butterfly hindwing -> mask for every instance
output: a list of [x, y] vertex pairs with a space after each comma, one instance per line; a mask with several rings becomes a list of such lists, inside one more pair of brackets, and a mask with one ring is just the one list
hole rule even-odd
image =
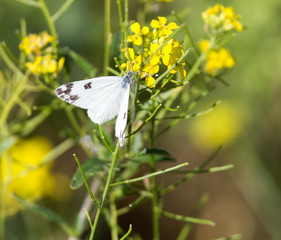
[[115, 135], [118, 139], [119, 137], [120, 146], [122, 146], [124, 142], [125, 138], [125, 132], [127, 123], [128, 107], [129, 98], [130, 92], [130, 85], [127, 85], [124, 92], [120, 105], [120, 108], [116, 122], [115, 131]]

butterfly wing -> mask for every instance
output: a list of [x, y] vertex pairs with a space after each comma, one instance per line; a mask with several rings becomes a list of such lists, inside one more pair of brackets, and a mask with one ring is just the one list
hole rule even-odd
[[129, 98], [130, 92], [130, 86], [128, 83], [127, 86], [122, 90], [124, 91], [120, 105], [120, 108], [116, 122], [115, 131], [115, 136], [119, 139], [120, 145], [122, 147], [125, 139], [125, 132], [127, 123], [128, 107]]
[[67, 102], [81, 108], [88, 109], [88, 114], [91, 120], [97, 124], [101, 124], [114, 118], [118, 114], [120, 107], [120, 98], [123, 96], [119, 94], [122, 90], [122, 86], [121, 86], [123, 78], [121, 77], [111, 76], [109, 77], [101, 77], [68, 83], [58, 87], [55, 91], [58, 97]]

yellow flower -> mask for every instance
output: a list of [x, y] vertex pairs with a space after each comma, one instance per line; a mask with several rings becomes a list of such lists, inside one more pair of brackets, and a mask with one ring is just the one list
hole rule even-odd
[[48, 54], [50, 55], [40, 56], [36, 56], [34, 62], [26, 62], [25, 65], [32, 73], [40, 75], [41, 74], [56, 74], [61, 71], [62, 68], [64, 64], [65, 59], [63, 57], [58, 60], [60, 61], [57, 61], [54, 55]]
[[234, 9], [231, 7], [224, 7], [223, 5], [217, 4], [216, 5], [207, 9], [206, 11], [202, 12], [202, 17], [205, 23], [216, 29], [222, 27], [225, 31], [229, 31], [235, 29], [236, 31], [240, 31], [243, 30], [243, 26], [239, 21], [241, 17], [240, 15], [235, 15]]
[[150, 51], [148, 53], [150, 57], [150, 64], [153, 65], [159, 64], [160, 60], [160, 52], [162, 51], [158, 50], [160, 46], [158, 43], [151, 43], [150, 46]]
[[207, 51], [210, 45], [210, 40], [202, 40], [198, 42], [198, 45], [201, 52], [203, 53]]
[[52, 148], [52, 146], [49, 140], [39, 136], [27, 139], [19, 140], [13, 145], [9, 151], [5, 152], [0, 160], [1, 160], [0, 176], [2, 177], [0, 180], [1, 186], [5, 185], [7, 190], [4, 193], [4, 211], [5, 215], [14, 215], [20, 208], [20, 207], [12, 196], [12, 194], [16, 194], [29, 201], [35, 201], [51, 193], [56, 185], [49, 185], [54, 182], [54, 178], [50, 171], [52, 164], [49, 163], [41, 166], [43, 160], [46, 155]]
[[138, 46], [142, 45], [143, 41], [143, 36], [149, 33], [149, 28], [146, 26], [142, 28], [138, 22], [136, 22], [132, 24], [130, 28], [134, 35], [132, 35], [128, 36], [128, 41], [133, 43]]
[[33, 53], [37, 55], [41, 54], [42, 49], [55, 40], [54, 37], [51, 36], [45, 31], [39, 35], [35, 34], [31, 34], [26, 37], [24, 37], [19, 45], [19, 49], [25, 52], [26, 55], [28, 55], [31, 53]]
[[[142, 53], [138, 52], [136, 54], [133, 48], [128, 48], [125, 52], [125, 56], [127, 59], [127, 63], [122, 63], [121, 67], [127, 71], [133, 71], [140, 74], [140, 78], [145, 78], [146, 85], [150, 87], [155, 87], [155, 80], [153, 76], [159, 72], [160, 66], [162, 64], [166, 65], [168, 69], [175, 64], [181, 57], [183, 53], [182, 46], [179, 41], [172, 39], [168, 43], [163, 46], [164, 42], [173, 31], [173, 30], [178, 28], [177, 23], [171, 22], [166, 25], [167, 21], [166, 17], [158, 17], [158, 20], [152, 20], [151, 23], [152, 31], [146, 26], [142, 28], [139, 23], [135, 23], [130, 27], [134, 35], [128, 37], [129, 42], [133, 42], [135, 46], [136, 45], [144, 45], [143, 51]], [[174, 69], [170, 71], [172, 74], [178, 71], [182, 78], [187, 74], [184, 68], [185, 62], [181, 61]], [[145, 38], [143, 39], [144, 34]]]
[[153, 19], [151, 22], [151, 27], [155, 29], [159, 29], [158, 32], [159, 30], [158, 36], [160, 37], [165, 36], [169, 36], [173, 32], [172, 30], [179, 28], [175, 22], [171, 22], [167, 25], [165, 25], [167, 21], [168, 20], [164, 17], [158, 17], [158, 20]]
[[[175, 41], [174, 39], [171, 39], [168, 43], [163, 46], [162, 51], [163, 55], [162, 60], [163, 60], [163, 64], [167, 66], [167, 69], [171, 68], [173, 65], [177, 63], [177, 62], [181, 57], [183, 53], [182, 46], [179, 41]], [[185, 61], [183, 60], [172, 70], [169, 72], [172, 73], [172, 74], [177, 72], [178, 70], [179, 72], [182, 80], [186, 75], [186, 70], [184, 69], [185, 63]]]
[[214, 75], [216, 74], [218, 70], [225, 68], [232, 68], [235, 64], [235, 62], [233, 58], [227, 49], [221, 48], [223, 49], [217, 50], [219, 51], [213, 50], [211, 50], [207, 55], [207, 62], [205, 68], [206, 72], [207, 72], [212, 75]]
[[215, 148], [221, 145], [225, 146], [230, 144], [237, 137], [241, 131], [241, 117], [238, 111], [233, 104], [227, 103], [225, 102], [220, 105], [216, 107], [213, 111], [209, 113], [204, 116], [196, 118], [191, 124], [191, 127], [189, 132], [191, 139], [199, 148], [204, 149], [210, 150]]

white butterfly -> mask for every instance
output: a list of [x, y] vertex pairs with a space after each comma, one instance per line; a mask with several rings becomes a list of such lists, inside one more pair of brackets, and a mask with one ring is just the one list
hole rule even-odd
[[117, 116], [115, 128], [115, 135], [119, 140], [121, 146], [123, 145], [125, 137], [125, 133], [127, 121], [128, 104], [129, 100], [130, 87], [133, 77], [133, 72], [130, 71], [122, 77], [114, 76], [99, 77], [90, 79], [67, 83], [62, 85], [55, 90], [58, 97], [64, 101], [87, 110], [88, 115], [93, 122], [98, 124], [102, 124], [112, 119]]

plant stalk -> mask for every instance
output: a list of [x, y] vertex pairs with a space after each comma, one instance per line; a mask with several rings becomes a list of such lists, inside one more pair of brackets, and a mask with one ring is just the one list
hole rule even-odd
[[97, 211], [94, 221], [89, 240], [93, 240], [95, 232], [100, 215], [102, 211], [104, 202], [107, 196], [107, 195], [110, 185], [113, 175], [115, 165], [118, 153], [119, 148], [120, 146], [119, 142], [118, 142], [115, 149], [114, 153], [113, 153], [111, 165], [108, 177], [107, 178], [106, 184], [103, 193], [102, 198], [100, 202], [100, 205]]

